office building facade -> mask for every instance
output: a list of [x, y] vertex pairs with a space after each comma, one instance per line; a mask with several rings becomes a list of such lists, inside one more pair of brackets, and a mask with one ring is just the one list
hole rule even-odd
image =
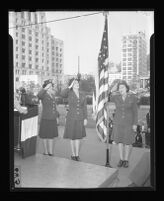
[[[57, 39], [51, 34], [51, 30], [46, 25], [46, 17], [45, 12], [33, 12], [24, 11], [20, 12], [9, 12], [9, 34], [13, 37], [14, 47], [14, 82], [19, 84], [20, 76], [23, 75], [38, 75], [41, 85], [45, 79], [56, 79], [57, 76], [60, 82], [62, 82], [63, 76], [63, 70], [64, 66], [63, 60], [64, 56], [63, 52], [64, 46], [63, 41]], [[58, 62], [57, 58], [60, 58]], [[61, 55], [58, 57], [57, 55]]]
[[122, 79], [126, 80], [129, 84], [135, 84], [137, 88], [138, 86], [140, 76], [147, 76], [148, 72], [147, 71], [147, 48], [145, 36], [145, 33], [141, 32], [136, 33], [138, 34], [125, 35], [123, 36], [122, 41], [122, 52], [121, 65]]

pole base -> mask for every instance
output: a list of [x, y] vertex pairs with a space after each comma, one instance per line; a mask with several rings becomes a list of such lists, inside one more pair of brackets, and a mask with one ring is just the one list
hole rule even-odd
[[106, 165], [104, 166], [112, 168], [113, 167], [109, 164], [111, 163], [106, 163]]

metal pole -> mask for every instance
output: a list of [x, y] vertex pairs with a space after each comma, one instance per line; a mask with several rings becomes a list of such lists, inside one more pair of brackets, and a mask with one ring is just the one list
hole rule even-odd
[[110, 148], [109, 143], [109, 133], [111, 132], [110, 128], [111, 130], [111, 123], [109, 127], [109, 115], [107, 115], [108, 117], [107, 133], [107, 137], [106, 148], [106, 165], [104, 166], [112, 168], [111, 164], [110, 166], [110, 162], [111, 156], [110, 158], [111, 154], [110, 151], [112, 150], [109, 151]]

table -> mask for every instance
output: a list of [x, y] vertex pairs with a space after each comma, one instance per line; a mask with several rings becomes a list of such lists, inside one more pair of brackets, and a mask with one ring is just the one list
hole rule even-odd
[[17, 147], [17, 150], [21, 151], [22, 157], [24, 158], [28, 156], [34, 155], [36, 152], [36, 143], [38, 131], [38, 106], [36, 105], [26, 108], [28, 109], [28, 113], [26, 114], [21, 114], [17, 111], [14, 111], [14, 146]]

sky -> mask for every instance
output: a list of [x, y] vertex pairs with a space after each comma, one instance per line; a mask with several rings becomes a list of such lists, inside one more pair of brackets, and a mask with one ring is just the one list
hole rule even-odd
[[[47, 26], [50, 27], [51, 33], [54, 37], [64, 41], [64, 74], [76, 74], [78, 70], [78, 55], [80, 59], [80, 73], [86, 74], [95, 73], [97, 66], [97, 60], [101, 44], [102, 36], [104, 27], [105, 19], [102, 13], [99, 14], [72, 19], [48, 23], [47, 22]], [[119, 63], [121, 60], [121, 39], [124, 34], [135, 34], [139, 31], [145, 31], [146, 37], [148, 44], [148, 54], [149, 52], [149, 41], [150, 37], [154, 32], [154, 11], [148, 11], [147, 12], [141, 11], [110, 11], [108, 17], [108, 29], [109, 51], [109, 61], [116, 63]], [[66, 18], [82, 15], [96, 13], [100, 11], [85, 12], [79, 11], [50, 11], [46, 13], [46, 20], [48, 21]]]

